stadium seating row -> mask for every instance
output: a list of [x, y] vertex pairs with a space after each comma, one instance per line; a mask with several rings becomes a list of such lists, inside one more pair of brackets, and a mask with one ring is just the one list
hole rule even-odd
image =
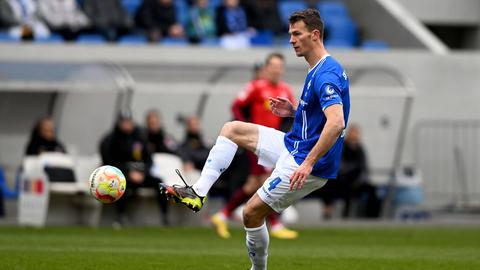
[[[326, 38], [325, 42], [328, 47], [344, 48], [345, 49], [358, 47], [366, 49], [387, 49], [388, 45], [384, 42], [379, 40], [361, 42], [358, 27], [354, 20], [349, 16], [347, 8], [341, 1], [320, 1], [316, 6], [325, 22], [325, 26]], [[268, 47], [277, 46], [288, 46], [288, 36], [275, 37], [272, 31], [259, 31], [249, 40], [252, 46]], [[283, 0], [278, 2], [279, 15], [286, 29], [288, 26], [288, 18], [292, 12], [309, 7], [305, 1], [297, 0]], [[142, 34], [137, 33], [123, 36], [119, 39], [118, 43], [122, 45], [136, 45], [147, 44], [147, 38]], [[101, 44], [107, 42], [104, 36], [94, 33], [92, 34], [80, 34], [76, 41], [81, 44]], [[174, 3], [176, 7], [177, 17], [180, 22], [185, 25], [188, 17], [188, 5], [187, 0], [175, 0]], [[123, 5], [129, 14], [134, 16], [140, 7], [142, 0], [122, 0]], [[159, 43], [163, 45], [176, 46], [186, 46], [190, 44], [186, 38], [163, 38]], [[53, 34], [45, 38], [35, 38], [33, 42], [40, 43], [61, 43], [64, 41], [61, 35]], [[6, 33], [0, 32], [0, 42], [19, 42], [21, 39], [10, 36]], [[201, 42], [200, 46], [220, 46], [220, 41], [216, 38], [210, 38]], [[213, 9], [221, 4], [222, 0], [211, 0], [210, 5]], [[82, 1], [78, 0], [81, 6]]]

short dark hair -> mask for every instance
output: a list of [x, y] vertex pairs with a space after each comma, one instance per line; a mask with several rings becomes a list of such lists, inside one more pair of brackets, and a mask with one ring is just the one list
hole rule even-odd
[[271, 59], [276, 58], [277, 58], [281, 59], [284, 63], [285, 59], [282, 53], [276, 52], [272, 52], [274, 53], [271, 53], [267, 56], [265, 61], [265, 65], [268, 65], [271, 60]]
[[289, 24], [293, 24], [299, 21], [303, 21], [305, 23], [306, 27], [309, 31], [318, 30], [320, 31], [320, 36], [323, 40], [324, 32], [324, 24], [322, 19], [318, 10], [312, 9], [311, 8], [301, 11], [297, 11], [292, 14], [289, 19]]

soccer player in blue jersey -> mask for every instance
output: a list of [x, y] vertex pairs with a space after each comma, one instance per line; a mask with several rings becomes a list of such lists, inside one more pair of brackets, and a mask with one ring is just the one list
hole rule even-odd
[[229, 122], [224, 125], [216, 142], [210, 152], [199, 179], [193, 186], [160, 186], [164, 193], [178, 202], [195, 211], [199, 211], [205, 202], [208, 191], [224, 170], [229, 166], [238, 147], [243, 147], [258, 155], [259, 164], [275, 168], [271, 175], [247, 203], [243, 213], [243, 220], [246, 232], [246, 243], [253, 270], [266, 269], [268, 252], [269, 236], [265, 223], [265, 217], [273, 211], [280, 212], [313, 191], [321, 187], [328, 181], [336, 178], [344, 139], [344, 132], [348, 119], [350, 103], [349, 98], [349, 83], [347, 75], [339, 63], [329, 55], [323, 44], [323, 24], [318, 11], [311, 9], [292, 13], [289, 20], [290, 26], [289, 31], [291, 43], [297, 56], [304, 57], [309, 67], [299, 105], [294, 107], [286, 98], [271, 97], [270, 102], [272, 113], [282, 117], [295, 117], [292, 131], [286, 134], [277, 130], [254, 124], [237, 121]]

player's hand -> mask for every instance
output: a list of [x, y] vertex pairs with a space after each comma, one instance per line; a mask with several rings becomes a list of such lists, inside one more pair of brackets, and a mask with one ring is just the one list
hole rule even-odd
[[269, 102], [270, 108], [273, 114], [280, 117], [293, 117], [294, 115], [294, 107], [290, 101], [286, 98], [282, 97], [278, 97], [274, 98], [273, 97], [269, 97]]
[[294, 190], [298, 190], [302, 188], [303, 188], [307, 178], [311, 173], [313, 168], [310, 164], [302, 163], [294, 172], [290, 178], [290, 191]]

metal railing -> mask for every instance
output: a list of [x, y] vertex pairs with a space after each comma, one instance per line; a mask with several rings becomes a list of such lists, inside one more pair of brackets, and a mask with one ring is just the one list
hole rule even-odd
[[480, 120], [427, 120], [418, 123], [415, 127], [414, 131], [415, 141], [415, 160], [422, 172], [424, 181], [424, 187], [427, 203], [433, 206], [455, 210], [465, 210], [480, 203], [480, 182], [478, 178], [480, 174]]

